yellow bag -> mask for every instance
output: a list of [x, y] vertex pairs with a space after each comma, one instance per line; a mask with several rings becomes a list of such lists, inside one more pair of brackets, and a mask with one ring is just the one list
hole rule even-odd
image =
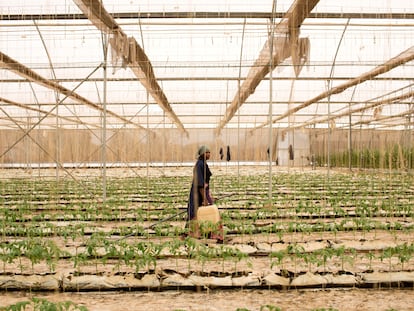
[[198, 208], [197, 213], [197, 220], [201, 222], [206, 221], [210, 222], [214, 224], [218, 223], [219, 222], [221, 218], [220, 217], [219, 211], [217, 206], [213, 204], [213, 205], [202, 206]]

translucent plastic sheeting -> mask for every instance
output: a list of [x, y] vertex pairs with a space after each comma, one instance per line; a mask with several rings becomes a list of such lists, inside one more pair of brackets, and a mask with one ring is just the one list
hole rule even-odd
[[[106, 109], [122, 118], [110, 117], [106, 125], [111, 128], [129, 127], [133, 124], [151, 128], [176, 128], [178, 120], [186, 130], [194, 128], [217, 128], [225, 113], [237, 93], [239, 83], [244, 81], [258, 58], [271, 30], [270, 20], [272, 1], [244, 4], [237, 1], [212, 1], [208, 3], [189, 1], [153, 1], [146, 3], [139, 1], [102, 1], [103, 6], [127, 37], [135, 39], [151, 62], [155, 78], [177, 120], [171, 117], [148, 92], [131, 68], [113, 67], [109, 62], [106, 83]], [[334, 1], [319, 1], [300, 27], [300, 37], [307, 39], [310, 47], [308, 61], [296, 78], [290, 56], [273, 70], [272, 112], [274, 119], [331, 88], [345, 83], [378, 66], [413, 46], [414, 4], [406, 1]], [[48, 1], [17, 1], [11, 6], [1, 4], [0, 51], [45, 78], [75, 93], [98, 106], [103, 106], [104, 78], [102, 64], [104, 60], [103, 42], [108, 38], [86, 18], [73, 1], [55, 5]], [[318, 101], [296, 112], [289, 122], [281, 119], [276, 126], [281, 127], [306, 125], [319, 116], [337, 115], [336, 126], [348, 127], [348, 119], [339, 117], [350, 104], [356, 109], [368, 103], [406, 94], [412, 90], [413, 65], [411, 61], [333, 96]], [[64, 96], [15, 74], [2, 66], [0, 73], [0, 90], [3, 98], [0, 119], [0, 128], [14, 128], [14, 121], [25, 122], [29, 119], [38, 119]], [[224, 127], [231, 128], [253, 128], [268, 121], [270, 90], [267, 74]], [[102, 123], [100, 111], [68, 97], [60, 105], [56, 115], [60, 116], [59, 125], [70, 128], [84, 123], [95, 127]], [[396, 116], [410, 110], [411, 98], [407, 98], [382, 109], [382, 116]], [[275, 24], [279, 23], [294, 1], [277, 1]], [[373, 125], [367, 117], [374, 115], [374, 108], [352, 116], [363, 122], [364, 126], [383, 126], [377, 122]], [[38, 125], [49, 128], [54, 125], [56, 116], [52, 113]], [[405, 119], [401, 118], [389, 127], [403, 124]], [[327, 127], [326, 121], [311, 126]], [[338, 40], [348, 24], [341, 44]], [[293, 96], [289, 96], [295, 79]], [[39, 110], [24, 109], [25, 105]], [[333, 59], [337, 51], [335, 65]]]

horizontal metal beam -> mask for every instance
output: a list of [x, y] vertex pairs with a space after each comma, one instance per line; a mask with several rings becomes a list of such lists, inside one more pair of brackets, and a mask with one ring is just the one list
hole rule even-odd
[[123, 31], [111, 15], [99, 0], [73, 0], [79, 8], [98, 29], [111, 36], [110, 42], [112, 49], [116, 56], [122, 59], [122, 62], [130, 68], [142, 84], [168, 116], [177, 126], [180, 130], [188, 135], [182, 123], [169, 105], [168, 100], [161, 87], [158, 83], [151, 63], [144, 50], [137, 42], [134, 37], [128, 37]]
[[[46, 115], [50, 117], [57, 118], [59, 118], [66, 121], [75, 123], [76, 124], [85, 124], [81, 121], [80, 121], [78, 116], [61, 116], [57, 114], [41, 109], [38, 108], [39, 105], [37, 103], [36, 105], [24, 104], [12, 101], [5, 98], [0, 97], [0, 103], [2, 103], [2, 106], [11, 106], [18, 107], [25, 110], [29, 110], [33, 112], [38, 113], [39, 113], [41, 117], [37, 116], [37, 119]], [[20, 116], [18, 116], [12, 115], [14, 116], [9, 116], [14, 120]], [[24, 115], [20, 117], [23, 119], [27, 119], [28, 115]], [[50, 106], [55, 106], [56, 104], [55, 102], [54, 104], [50, 104]], [[95, 127], [97, 126], [93, 125], [91, 125]]]
[[[215, 77], [163, 77], [157, 78], [157, 80], [162, 81], [180, 81], [184, 82], [195, 81], [241, 81], [245, 80], [245, 77], [237, 78], [239, 77], [228, 77], [219, 76]], [[354, 78], [350, 76], [332, 77], [325, 76], [315, 77], [304, 77], [300, 76], [298, 77], [273, 77], [272, 80], [275, 81], [289, 81], [293, 80], [298, 81], [318, 81], [323, 80], [325, 81], [329, 79], [334, 81], [339, 80], [348, 80]], [[414, 79], [411, 77], [374, 77], [371, 81], [411, 81]], [[81, 78], [59, 78], [57, 79], [50, 79], [50, 81], [54, 81], [59, 83], [76, 82], [80, 82], [84, 80]], [[107, 78], [106, 81], [109, 82], [133, 82], [137, 81], [137, 78]], [[0, 79], [0, 83], [29, 83], [31, 82], [24, 79], [14, 78], [16, 79]], [[83, 83], [94, 82], [102, 82], [106, 79], [102, 78], [91, 78]], [[271, 78], [265, 77], [262, 81], [267, 81]]]
[[257, 87], [262, 81], [264, 77], [286, 59], [290, 57], [294, 66], [297, 77], [303, 63], [301, 60], [303, 55], [300, 54], [300, 46], [304, 47], [303, 50], [306, 51], [306, 46], [310, 46], [307, 38], [299, 38], [299, 27], [320, 0], [295, 0], [278, 24], [272, 25], [272, 32], [268, 39], [265, 43], [253, 65], [248, 71], [246, 79], [239, 87], [231, 103], [227, 108], [215, 131], [217, 136], [224, 127], [233, 117], [250, 95], [254, 93]]
[[[100, 105], [90, 101], [72, 90], [66, 88], [40, 75], [36, 72], [22, 64], [5, 54], [0, 51], [0, 68], [8, 70], [28, 80], [44, 87], [58, 92], [73, 100], [83, 104], [96, 110], [102, 113], [105, 109]], [[117, 114], [112, 111], [108, 110], [105, 112], [109, 115], [119, 119], [126, 123], [131, 123], [139, 128], [141, 126], [138, 124], [134, 124], [129, 120], [120, 115]]]
[[[394, 68], [404, 64], [410, 61], [414, 60], [414, 45], [398, 55], [385, 62], [385, 63], [346, 82], [342, 84], [336, 86], [330, 89], [307, 101], [300, 105], [290, 109], [280, 116], [271, 120], [275, 123], [288, 117], [297, 113], [298, 111], [318, 102], [322, 99], [327, 98], [331, 95], [338, 94], [353, 86], [357, 85], [369, 80], [378, 75], [388, 72]], [[266, 126], [269, 122], [262, 124], [262, 126]]]
[[[190, 102], [172, 102], [169, 104], [180, 106], [187, 105], [191, 106], [204, 105], [209, 105], [210, 107], [213, 105], [227, 105], [231, 102], [222, 101], [218, 102], [210, 101], [192, 101]], [[371, 101], [338, 101], [326, 100], [318, 101], [318, 104], [342, 105], [355, 104], [365, 104]], [[138, 105], [146, 106], [147, 105], [156, 105], [155, 102], [146, 103], [148, 102], [138, 102], [115, 102], [107, 103], [108, 107], [115, 106], [132, 106], [136, 107]], [[277, 105], [284, 105], [291, 104], [296, 105], [301, 104], [304, 102], [298, 100], [289, 102], [283, 101], [272, 101], [272, 104]], [[253, 102], [246, 102], [246, 105], [268, 105], [270, 101], [255, 101]], [[411, 98], [406, 100], [402, 100], [397, 104], [412, 104]], [[39, 106], [53, 106], [57, 103], [49, 102], [43, 102]], [[83, 105], [78, 103], [68, 103], [64, 105], [70, 106]], [[38, 103], [31, 104], [24, 104], [30, 106], [39, 107]], [[311, 113], [304, 113], [304, 115], [314, 115]], [[8, 104], [4, 104], [5, 107]], [[276, 113], [273, 114], [276, 115]]]
[[[195, 18], [204, 19], [261, 19], [282, 18], [286, 12], [277, 12], [273, 14], [270, 12], [195, 12], [129, 12], [109, 13], [115, 19], [197, 19]], [[308, 14], [307, 18], [316, 19], [400, 19], [414, 19], [414, 13], [400, 13], [356, 12], [317, 12]], [[0, 16], [0, 20], [8, 21], [27, 20], [83, 20], [88, 18], [83, 14], [4, 14]]]

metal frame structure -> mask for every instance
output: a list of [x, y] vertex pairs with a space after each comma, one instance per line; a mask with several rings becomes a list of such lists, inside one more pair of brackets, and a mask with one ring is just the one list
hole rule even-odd
[[[413, 43], [414, 15], [412, 5], [400, 0], [387, 5], [380, 2], [377, 8], [364, 7], [358, 9], [355, 2], [333, 7], [327, 2], [311, 0], [282, 1], [273, 13], [271, 3], [258, 5], [251, 12], [231, 0], [225, 11], [220, 7], [183, 3], [182, 8], [170, 8], [165, 2], [156, 1], [153, 7], [130, 6], [123, 0], [117, 6], [107, 1], [77, 0], [65, 7], [48, 7], [47, 2], [34, 5], [32, 1], [22, 1], [20, 9], [2, 5], [0, 18], [2, 35], [0, 41], [1, 68], [0, 83], [2, 110], [0, 117], [0, 127], [12, 129], [28, 120], [45, 128], [61, 127], [65, 128], [100, 127], [103, 108], [101, 81], [108, 84], [106, 101], [107, 127], [177, 128], [188, 136], [192, 129], [211, 128], [218, 136], [224, 128], [255, 129], [268, 126], [269, 82], [269, 35], [273, 26], [275, 37], [286, 41], [276, 49], [273, 61], [272, 122], [279, 128], [327, 127], [333, 119], [337, 127], [349, 128], [348, 114], [352, 114], [354, 122], [358, 127], [399, 129], [411, 125], [406, 123], [412, 116]], [[114, 72], [103, 79], [102, 37], [109, 39], [113, 63], [106, 66]], [[299, 30], [310, 46], [310, 55], [300, 54]], [[338, 34], [347, 26], [343, 46], [335, 46], [328, 52], [331, 45], [338, 45]], [[333, 51], [340, 51], [336, 63], [332, 63]], [[373, 111], [379, 107], [381, 111], [381, 117]], [[242, 24], [246, 24], [246, 32], [242, 34]], [[163, 5], [168, 8], [163, 12], [158, 10]], [[49, 73], [52, 69], [57, 73], [53, 76]], [[59, 112], [53, 112], [53, 108], [58, 106]], [[239, 49], [244, 49], [241, 60]], [[334, 67], [335, 74], [327, 73]], [[44, 56], [51, 55], [50, 62]]]

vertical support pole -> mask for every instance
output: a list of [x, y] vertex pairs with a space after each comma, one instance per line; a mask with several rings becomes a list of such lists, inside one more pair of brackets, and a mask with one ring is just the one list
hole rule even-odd
[[101, 148], [101, 159], [102, 181], [102, 201], [105, 205], [107, 195], [106, 190], [107, 186], [106, 159], [106, 154], [107, 132], [107, 125], [106, 121], [107, 121], [106, 115], [107, 111], [107, 65], [108, 43], [108, 39], [107, 35], [102, 34], [103, 44], [104, 59], [103, 66], [103, 112], [101, 113], [102, 117]]
[[272, 204], [272, 164], [273, 146], [272, 139], [273, 123], [272, 119], [273, 113], [273, 72], [273, 50], [274, 28], [274, 16], [276, 8], [276, 1], [274, 0], [272, 6], [271, 26], [270, 41], [270, 58], [269, 67], [270, 65], [269, 74], [269, 110], [268, 114], [269, 122], [269, 139], [268, 146], [269, 154], [268, 161], [269, 159], [268, 168], [268, 173], [269, 177], [268, 186], [268, 198], [269, 204]]
[[239, 62], [239, 66], [238, 87], [238, 93], [237, 91], [238, 97], [238, 101], [237, 105], [238, 117], [237, 138], [237, 170], [238, 182], [240, 182], [239, 178], [240, 178], [240, 149], [240, 90], [241, 72], [242, 60], [243, 50], [244, 38], [245, 34], [246, 18], [244, 20], [243, 26], [243, 30], [241, 46]]
[[351, 129], [352, 122], [351, 107], [351, 103], [349, 103], [349, 116], [348, 114], [349, 119], [349, 123], [348, 138], [348, 158], [348, 165], [349, 171], [352, 171], [352, 127]]

